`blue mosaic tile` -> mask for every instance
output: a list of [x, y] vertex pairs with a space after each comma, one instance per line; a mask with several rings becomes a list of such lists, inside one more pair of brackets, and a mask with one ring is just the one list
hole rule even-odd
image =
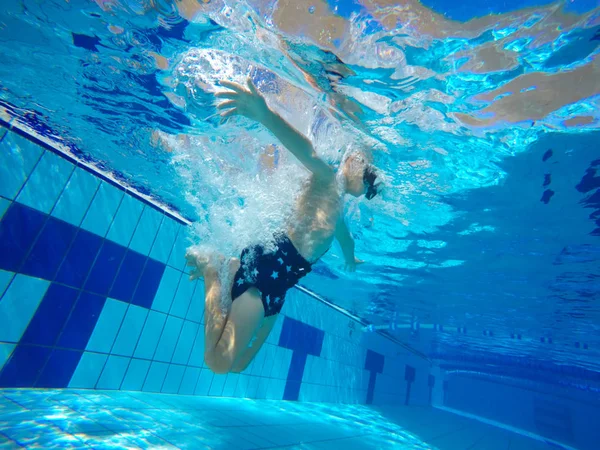
[[190, 282], [185, 274], [182, 274], [177, 290], [169, 311], [169, 314], [174, 315], [178, 317], [185, 318], [187, 314], [191, 301], [194, 290], [195, 283]]
[[3, 296], [5, 291], [9, 284], [12, 280], [14, 276], [14, 272], [0, 270], [0, 300], [2, 296]]
[[0, 222], [0, 268], [14, 272], [18, 271], [22, 263], [42, 228], [46, 220], [47, 216], [26, 206], [13, 202]]
[[364, 367], [366, 370], [373, 371], [380, 373], [384, 372], [383, 371], [384, 365], [384, 355], [378, 353], [371, 350], [367, 350], [366, 358]]
[[155, 310], [167, 313], [169, 312], [179, 284], [182, 273], [170, 267], [166, 267], [158, 289], [152, 303], [152, 309]]
[[50, 348], [36, 346], [22, 345], [18, 345], [14, 350], [10, 358], [3, 368], [0, 374], [0, 387], [29, 387], [34, 385], [42, 370], [51, 352]]
[[80, 168], [76, 168], [68, 182], [55, 207], [52, 212], [52, 216], [56, 217], [69, 223], [79, 227], [88, 209], [100, 182], [98, 178], [92, 175], [88, 172]]
[[68, 249], [75, 236], [77, 229], [71, 225], [63, 221], [53, 218], [49, 218], [46, 223], [20, 271], [26, 274], [50, 280], [53, 280]]
[[58, 349], [54, 349], [50, 355], [46, 365], [39, 377], [35, 386], [42, 388], [66, 388], [82, 356], [82, 352], [69, 350]]
[[165, 265], [151, 258], [149, 258], [144, 268], [135, 293], [132, 300], [133, 304], [147, 308], [150, 308], [154, 299], [165, 270]]
[[98, 255], [85, 285], [85, 289], [103, 295], [107, 295], [111, 287], [126, 251], [125, 248], [106, 239]]
[[4, 214], [12, 202], [2, 197], [0, 197], [0, 218], [1, 220], [4, 215]]
[[[75, 167], [65, 159], [58, 156], [51, 152], [46, 151], [42, 156], [28, 180], [16, 199], [17, 201], [47, 214], [50, 213]], [[39, 195], [42, 191], [45, 195]]]
[[71, 388], [94, 388], [103, 369], [109, 355], [90, 352], [84, 352], [70, 381], [68, 387]]
[[166, 323], [164, 327], [153, 359], [160, 361], [169, 362], [171, 361], [183, 324], [183, 320], [172, 316], [168, 316]]
[[[204, 280], [199, 280], [194, 283], [195, 287], [188, 310], [186, 315], [186, 319], [200, 323], [203, 322], [203, 317], [205, 309]], [[188, 276], [184, 275], [183, 281], [187, 281]]]
[[18, 342], [23, 334], [48, 288], [49, 282], [17, 273], [0, 302], [0, 317], [10, 317], [10, 320], [5, 320], [0, 328], [0, 341], [9, 342]]
[[180, 385], [179, 394], [188, 395], [193, 395], [199, 377], [201, 372], [201, 368], [191, 367], [186, 367], [184, 375], [182, 381]]
[[107, 235], [107, 238], [123, 246], [128, 247], [139, 220], [144, 206], [144, 204], [129, 195], [125, 195], [114, 218]]
[[106, 298], [86, 292], [82, 292], [65, 326], [59, 339], [59, 347], [78, 349], [82, 350], [85, 349], [103, 308]]
[[178, 393], [180, 385], [182, 381], [185, 370], [185, 366], [172, 364], [169, 367], [169, 368], [163, 384], [161, 392], [174, 394]]
[[169, 258], [168, 265], [182, 271], [185, 270], [186, 264], [185, 253], [187, 248], [191, 245], [188, 236], [188, 227], [184, 225], [180, 225], [173, 249]]
[[211, 370], [207, 368], [203, 368], [196, 384], [194, 395], [208, 395], [210, 388], [214, 375]]
[[159, 228], [164, 217], [164, 215], [160, 213], [155, 209], [147, 205], [146, 204], [143, 211], [140, 219], [130, 244], [130, 248], [142, 254], [148, 255], [156, 237]]
[[121, 326], [123, 319], [128, 308], [127, 304], [123, 302], [108, 298], [105, 303], [97, 323], [90, 338], [85, 350], [106, 353], [110, 353], [112, 347]]
[[320, 356], [324, 337], [324, 331], [291, 318], [285, 317], [280, 336], [279, 346], [306, 353], [316, 356]]
[[103, 181], [100, 185], [88, 210], [81, 225], [83, 229], [96, 234], [102, 237], [105, 237], [115, 214], [125, 194], [119, 189]]
[[10, 132], [0, 141], [0, 195], [12, 200], [16, 196], [42, 154], [43, 150], [38, 146], [19, 136]]
[[160, 392], [169, 366], [168, 364], [154, 361], [152, 363], [143, 386], [143, 391]]
[[167, 318], [166, 314], [161, 313], [154, 311], [150, 311], [134, 354], [136, 358], [152, 359], [154, 354]]
[[119, 389], [122, 382], [129, 363], [129, 358], [114, 355], [110, 355], [105, 365], [101, 375], [96, 385], [96, 389]]
[[141, 254], [131, 250], [127, 250], [126, 254], [120, 267], [119, 272], [110, 291], [110, 297], [127, 302], [130, 302], [132, 298], [139, 279], [142, 273], [147, 257]]
[[147, 374], [150, 367], [151, 361], [133, 358], [130, 363], [125, 376], [122, 383], [121, 388], [123, 390], [129, 390], [133, 391], [142, 389]]
[[187, 364], [189, 359], [193, 344], [199, 328], [199, 324], [185, 320], [175, 351], [173, 355], [172, 362], [178, 364]]
[[165, 216], [162, 222], [150, 253], [150, 257], [166, 264], [173, 248], [179, 225], [175, 220]]
[[69, 285], [74, 287], [81, 288], [85, 281], [103, 241], [100, 237], [87, 231], [80, 229], [72, 243], [71, 247], [67, 253], [56, 276], [55, 281]]
[[78, 291], [74, 289], [61, 285], [52, 283], [49, 287], [27, 328], [21, 339], [21, 343], [35, 344], [49, 346], [53, 346], [57, 339], [59, 334], [65, 323], [77, 298]]
[[126, 356], [132, 356], [148, 315], [148, 310], [138, 306], [130, 305], [124, 319], [114, 345], [112, 349], [111, 353]]

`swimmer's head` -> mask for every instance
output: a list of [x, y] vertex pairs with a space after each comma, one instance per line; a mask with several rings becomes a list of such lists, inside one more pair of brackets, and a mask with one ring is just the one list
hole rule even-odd
[[342, 165], [342, 173], [345, 179], [345, 192], [356, 197], [363, 195], [369, 200], [376, 196], [380, 189], [382, 181], [378, 179], [378, 172], [374, 165], [367, 162], [364, 156], [359, 152], [353, 152], [345, 159]]

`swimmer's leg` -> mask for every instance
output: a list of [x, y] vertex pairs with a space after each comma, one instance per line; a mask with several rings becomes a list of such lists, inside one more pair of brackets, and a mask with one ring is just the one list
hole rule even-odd
[[278, 317], [278, 313], [269, 317], [265, 317], [255, 335], [250, 341], [248, 346], [239, 356], [234, 362], [231, 369], [231, 372], [240, 373], [245, 370], [256, 355], [266, 340], [270, 333]]
[[[185, 254], [189, 264], [196, 267], [189, 278], [193, 279], [203, 276], [205, 284], [205, 354], [204, 358], [207, 365], [213, 372], [222, 374], [230, 372], [234, 362], [248, 346], [264, 316], [264, 311], [259, 291], [254, 288], [249, 289], [232, 302], [228, 294], [225, 306], [221, 304], [222, 290], [222, 285], [217, 266], [210, 263], [208, 256], [190, 250]], [[236, 259], [231, 259], [229, 265], [230, 274], [234, 274], [239, 267], [240, 262]], [[227, 293], [231, 292], [231, 285], [228, 285]], [[231, 282], [233, 282], [233, 276], [229, 276]]]

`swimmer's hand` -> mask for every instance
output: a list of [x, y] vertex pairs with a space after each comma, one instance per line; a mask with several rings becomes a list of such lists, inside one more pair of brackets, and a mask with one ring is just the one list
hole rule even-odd
[[362, 264], [366, 262], [355, 257], [354, 260], [354, 261], [349, 262], [347, 261], [344, 268], [347, 272], [355, 272], [356, 270], [356, 266]]
[[227, 100], [217, 105], [217, 109], [220, 110], [221, 124], [225, 122], [230, 117], [234, 115], [241, 115], [258, 122], [263, 122], [270, 111], [263, 97], [257, 90], [249, 77], [246, 82], [247, 88], [237, 83], [226, 81], [221, 81], [220, 84], [225, 87], [230, 89], [230, 91], [218, 92], [214, 95], [218, 98]]

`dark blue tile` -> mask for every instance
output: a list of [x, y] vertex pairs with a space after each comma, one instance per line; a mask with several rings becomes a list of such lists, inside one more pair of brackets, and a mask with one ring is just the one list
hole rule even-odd
[[407, 365], [406, 364], [405, 375], [405, 381], [409, 382], [407, 383], [412, 383], [415, 379], [416, 374], [416, 370], [414, 367]]
[[302, 352], [294, 351], [292, 357], [287, 377], [287, 381], [302, 381], [307, 357], [307, 354]]
[[132, 303], [136, 305], [148, 308], [151, 306], [157, 291], [165, 269], [165, 264], [151, 258], [148, 258], [146, 265], [144, 269], [137, 288], [133, 298]]
[[53, 346], [70, 313], [78, 295], [78, 291], [68, 287], [53, 283], [49, 287], [36, 312], [25, 331], [21, 341], [23, 343]]
[[301, 381], [287, 381], [285, 387], [283, 396], [283, 400], [288, 401], [298, 401], [299, 395], [301, 385]]
[[317, 356], [320, 356], [324, 335], [324, 331], [290, 318], [285, 317], [280, 336], [279, 345], [286, 348]]
[[23, 266], [20, 272], [33, 276], [49, 280], [53, 280], [56, 273], [75, 235], [77, 228], [61, 220], [50, 217], [47, 221]]
[[103, 245], [97, 257], [89, 276], [84, 289], [106, 296], [109, 292], [111, 285], [112, 285], [126, 250], [126, 248], [108, 240], [104, 240]]
[[104, 305], [106, 298], [86, 292], [82, 292], [60, 336], [58, 346], [62, 347], [82, 350], [86, 347]]
[[0, 268], [6, 270], [15, 272], [19, 269], [33, 243], [43, 226], [48, 216], [14, 201], [8, 209], [0, 222]]
[[82, 356], [82, 351], [77, 351], [58, 349], [54, 349], [51, 354], [46, 365], [41, 373], [35, 386], [42, 388], [67, 388], [71, 378]]
[[79, 288], [82, 287], [98, 252], [102, 244], [103, 239], [94, 234], [80, 228], [60, 268], [55, 280], [62, 283]]
[[367, 352], [364, 369], [367, 370], [374, 371], [378, 373], [382, 373], [384, 366], [384, 356], [378, 353], [371, 350], [367, 350]]
[[15, 349], [10, 359], [5, 365], [0, 375], [0, 387], [30, 387], [34, 385], [51, 351], [50, 348], [26, 345], [18, 345]]
[[367, 392], [366, 404], [372, 404], [376, 381], [377, 376], [377, 372], [371, 370], [370, 375], [369, 382]]
[[111, 289], [109, 297], [126, 302], [130, 302], [146, 261], [147, 257], [139, 253], [132, 250], [127, 250], [126, 254], [120, 267], [119, 272]]

